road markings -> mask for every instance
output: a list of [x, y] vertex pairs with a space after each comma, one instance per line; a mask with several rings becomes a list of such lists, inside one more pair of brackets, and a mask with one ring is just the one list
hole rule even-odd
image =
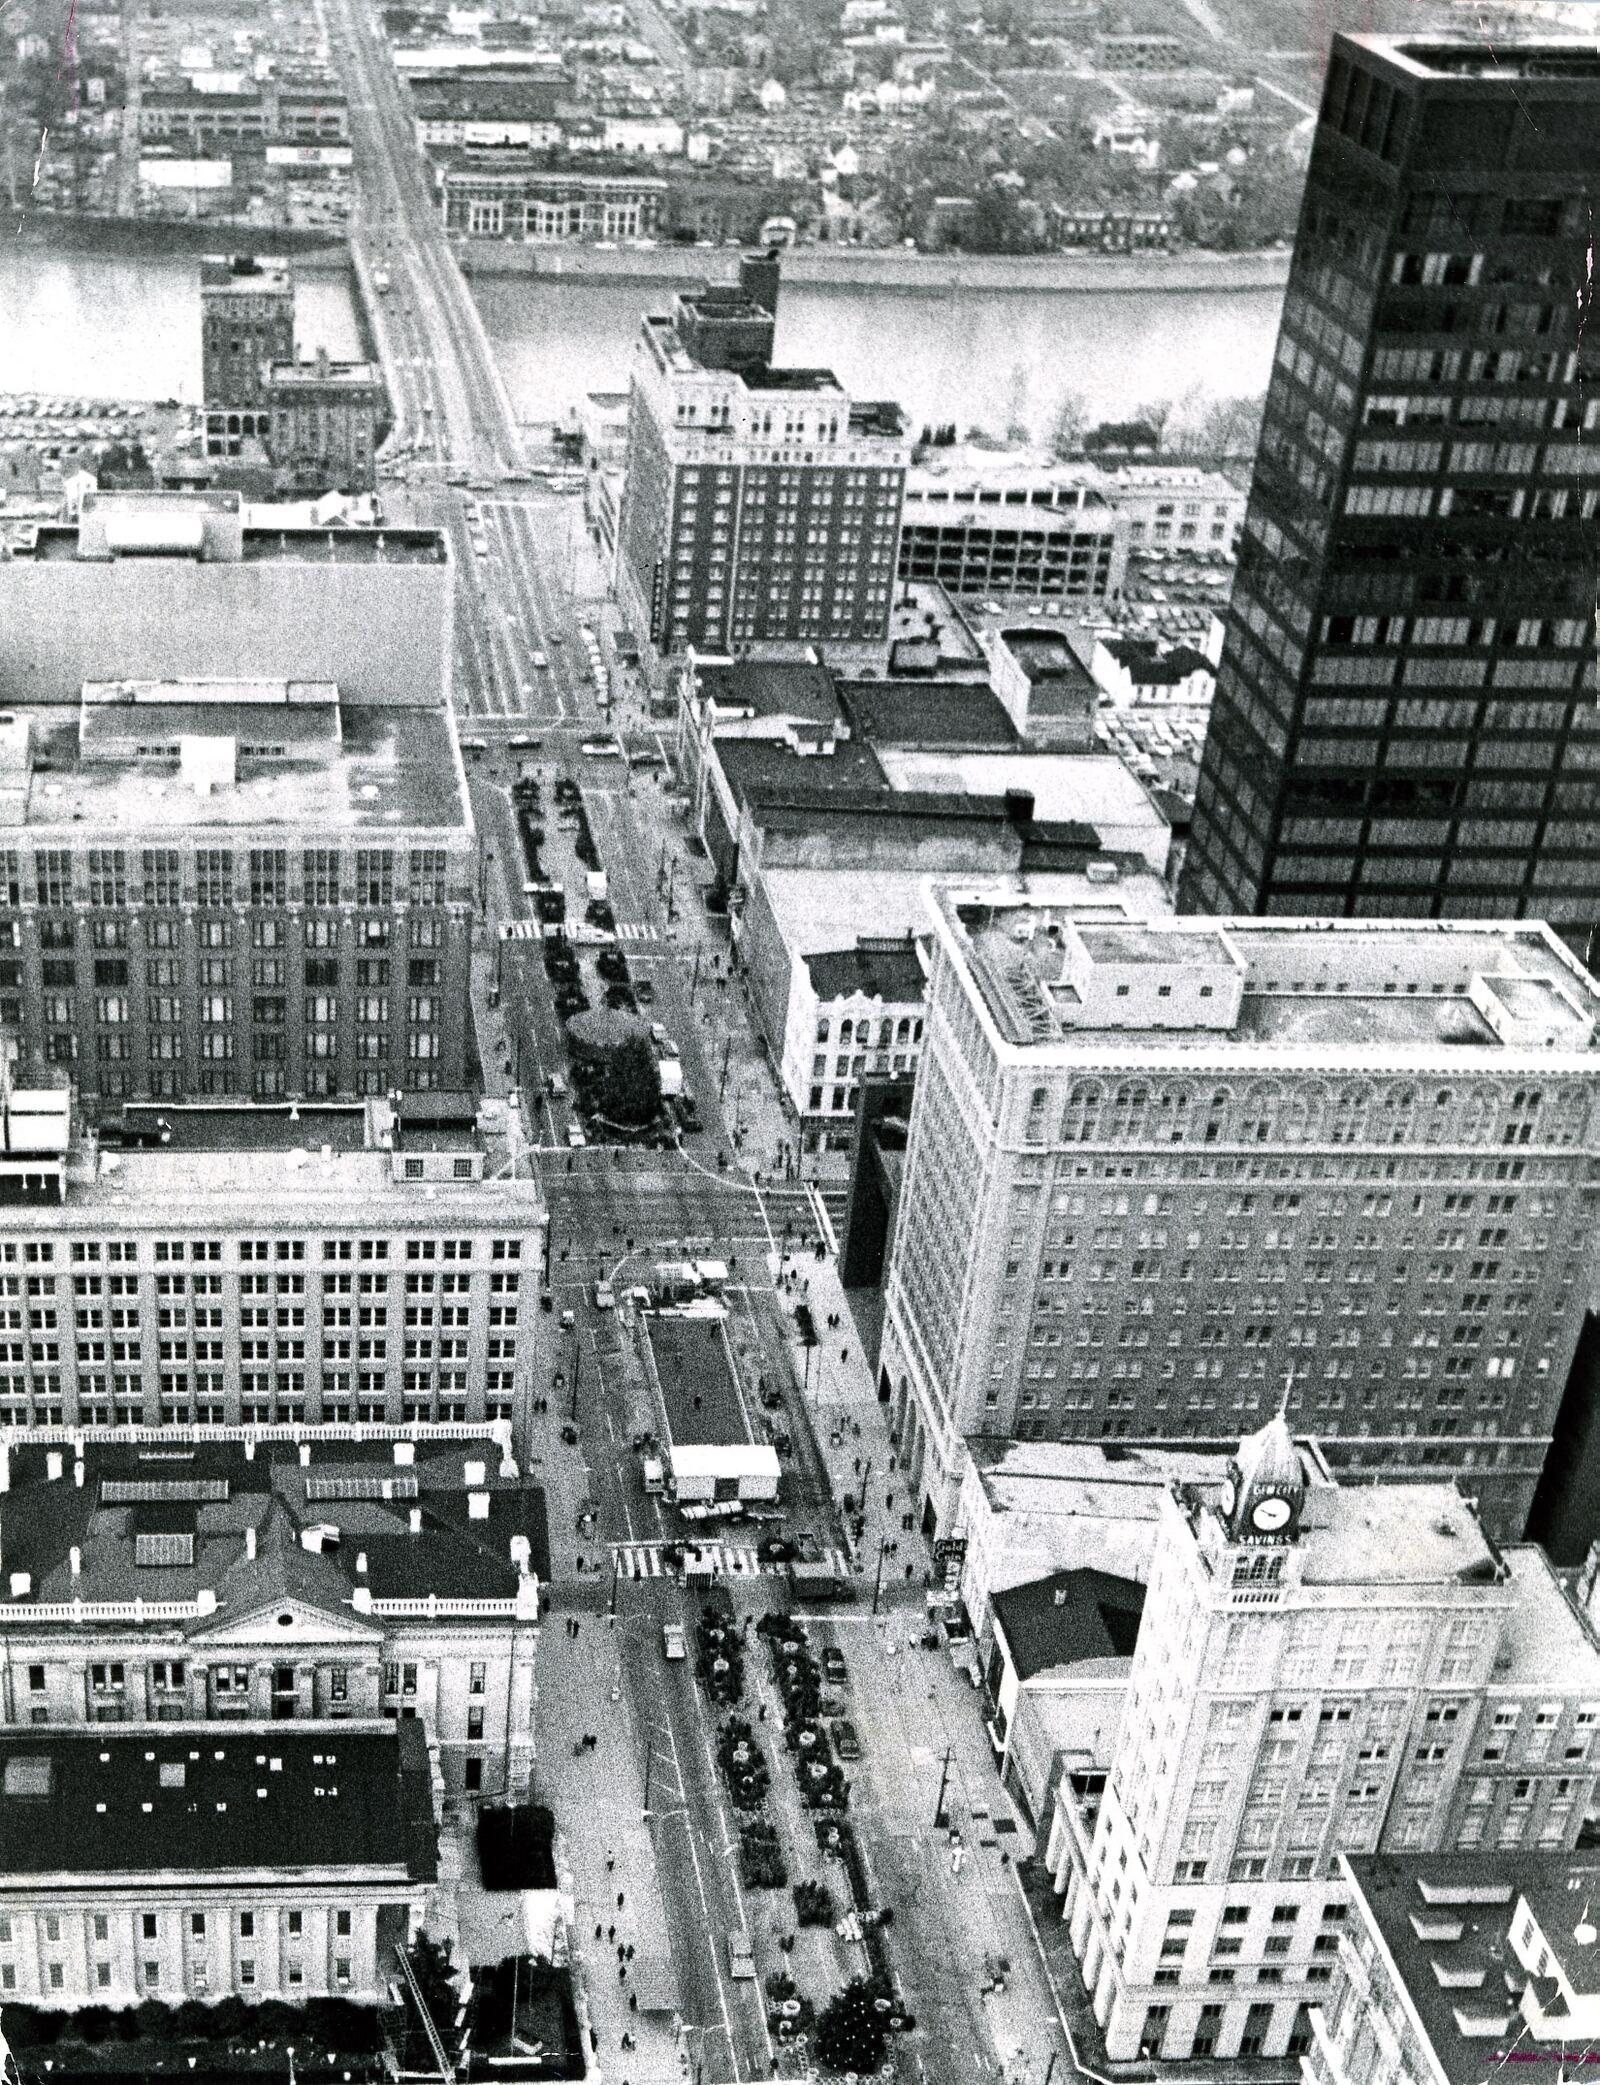
[[635, 942], [660, 940], [659, 928], [649, 923], [622, 922], [615, 929], [619, 941]]
[[[697, 1547], [702, 1561], [710, 1562], [714, 1575], [722, 1577], [782, 1576], [787, 1567], [784, 1563], [763, 1559], [754, 1546], [715, 1542], [694, 1544], [693, 1538], [685, 1538], [685, 1547]], [[620, 1577], [637, 1580], [671, 1575], [664, 1552], [671, 1545], [661, 1542], [630, 1541], [611, 1545]], [[852, 1568], [846, 1555], [839, 1547], [830, 1547], [823, 1556], [841, 1576], [849, 1577]]]

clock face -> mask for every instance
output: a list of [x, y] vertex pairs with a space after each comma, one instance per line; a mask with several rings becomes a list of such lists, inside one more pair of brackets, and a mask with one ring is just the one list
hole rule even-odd
[[1232, 1517], [1236, 1502], [1236, 1488], [1231, 1476], [1223, 1482], [1221, 1497], [1222, 1512], [1225, 1517]]
[[1291, 1517], [1291, 1509], [1287, 1500], [1276, 1496], [1269, 1496], [1259, 1501], [1252, 1510], [1251, 1519], [1253, 1528], [1261, 1532], [1275, 1532], [1284, 1527]]

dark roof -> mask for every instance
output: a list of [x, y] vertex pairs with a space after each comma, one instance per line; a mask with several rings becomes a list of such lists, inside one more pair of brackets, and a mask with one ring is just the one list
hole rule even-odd
[[1088, 688], [1093, 686], [1092, 679], [1064, 633], [1059, 630], [1040, 630], [1032, 628], [1008, 628], [1001, 631], [1003, 641], [1032, 684], [1066, 681]]
[[1083, 444], [1086, 455], [1106, 450], [1142, 449], [1155, 450], [1159, 445], [1159, 437], [1156, 430], [1147, 423], [1134, 421], [1122, 423], [1102, 423], [1085, 435]]
[[825, 1002], [858, 994], [896, 1004], [921, 1001], [925, 988], [925, 974], [913, 946], [908, 943], [890, 949], [865, 946], [809, 954], [804, 960], [819, 1001]]
[[1019, 823], [1018, 829], [1022, 842], [1021, 868], [1025, 871], [1081, 868], [1086, 857], [1103, 852], [1097, 829], [1079, 821], [1045, 821], [1030, 819]]
[[841, 682], [838, 694], [855, 733], [862, 739], [879, 744], [919, 746], [939, 750], [962, 751], [1010, 750], [1020, 743], [1014, 724], [988, 685], [980, 681], [959, 682], [886, 680]]
[[[1516, 2045], [1533, 2061], [1558, 2062], [1569, 2017], [1555, 1978], [1537, 1978], [1511, 1942], [1512, 1929], [1522, 1903], [1532, 1913], [1537, 1931], [1526, 1955], [1535, 1963], [1546, 1949], [1577, 1998], [1591, 2006], [1600, 1989], [1600, 1945], [1579, 1940], [1574, 1928], [1600, 1911], [1600, 1850], [1523, 1854], [1482, 1851], [1441, 1856], [1361, 1856], [1348, 1859], [1359, 1911], [1364, 1910], [1382, 1938], [1407, 2001], [1420, 2022], [1439, 2071], [1453, 2085], [1481, 2085], [1486, 2069], [1485, 2050]], [[1552, 2016], [1542, 2034], [1524, 2017], [1518, 2001], [1527, 1985]], [[1461, 2017], [1503, 2020], [1500, 2032], [1462, 2033]]]
[[723, 1318], [681, 1318], [665, 1314], [641, 1315], [660, 1387], [669, 1437], [674, 1446], [741, 1446], [752, 1438], [724, 1329]]
[[867, 802], [892, 795], [887, 775], [871, 747], [848, 741], [837, 743], [832, 753], [801, 756], [780, 741], [720, 737], [714, 741], [714, 752], [734, 797], [752, 806], [766, 801]]
[[784, 716], [802, 718], [821, 724], [834, 724], [840, 715], [832, 677], [825, 665], [809, 662], [761, 661], [752, 659], [702, 665], [697, 671], [701, 689], [719, 707], [744, 711], [760, 717]]
[[255, 1870], [383, 1869], [420, 1883], [436, 1878], [436, 1854], [425, 1730], [420, 1722], [401, 1721], [392, 1728], [299, 1733], [284, 1725], [244, 1729], [229, 1724], [121, 1734], [103, 1727], [0, 1734], [0, 1872], [8, 1878], [178, 1871], [199, 1876]]
[[1061, 1572], [995, 1593], [991, 1602], [1020, 1681], [1055, 1667], [1089, 1660], [1131, 1657], [1145, 1600], [1143, 1584], [1089, 1568]]
[[[3, 1515], [6, 1570], [30, 1574], [31, 1593], [6, 1605], [12, 1620], [25, 1620], [30, 1601], [193, 1600], [202, 1588], [216, 1592], [218, 1617], [239, 1616], [284, 1599], [347, 1613], [355, 1586], [367, 1586], [375, 1598], [514, 1599], [519, 1574], [510, 1554], [513, 1537], [527, 1537], [531, 1572], [547, 1583], [550, 1566], [545, 1500], [540, 1488], [499, 1476], [499, 1449], [487, 1437], [417, 1443], [412, 1464], [395, 1464], [389, 1444], [317, 1439], [303, 1467], [294, 1442], [260, 1442], [248, 1460], [241, 1442], [163, 1440], [159, 1447], [88, 1442], [83, 1451], [84, 1483], [74, 1482], [72, 1450], [14, 1445]], [[161, 1527], [194, 1529], [193, 1553], [164, 1565], [140, 1562], [135, 1536], [155, 1531]], [[339, 1531], [323, 1550], [304, 1548], [300, 1531], [315, 1527]], [[471, 1518], [468, 1492], [488, 1494], [488, 1516]], [[467, 1484], [466, 1464], [483, 1463], [484, 1482]], [[47, 1476], [50, 1452], [62, 1456], [62, 1477]], [[423, 1513], [420, 1532], [409, 1532], [412, 1507]], [[194, 1625], [201, 1633], [218, 1622], [203, 1616]], [[79, 1576], [71, 1576], [72, 1549], [79, 1550]]]

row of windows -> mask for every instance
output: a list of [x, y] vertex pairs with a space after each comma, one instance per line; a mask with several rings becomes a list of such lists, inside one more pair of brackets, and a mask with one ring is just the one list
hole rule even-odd
[[[287, 849], [249, 849], [236, 860], [233, 850], [199, 848], [187, 857], [177, 848], [145, 848], [131, 857], [127, 849], [88, 849], [81, 884], [90, 905], [118, 909], [133, 901], [169, 909], [185, 901], [206, 906], [280, 906], [290, 902], [290, 855]], [[437, 906], [444, 904], [448, 854], [442, 848], [419, 848], [400, 856], [402, 881], [397, 885], [394, 849], [358, 849], [346, 857], [336, 849], [307, 850], [300, 858], [297, 897], [310, 904], [391, 905], [398, 891], [410, 905]], [[32, 856], [32, 896], [42, 906], [70, 905], [79, 894], [78, 857], [71, 848], [44, 848]], [[15, 849], [0, 854], [0, 901], [14, 906], [22, 902], [21, 858]], [[353, 871], [348, 885], [342, 879], [346, 865]]]

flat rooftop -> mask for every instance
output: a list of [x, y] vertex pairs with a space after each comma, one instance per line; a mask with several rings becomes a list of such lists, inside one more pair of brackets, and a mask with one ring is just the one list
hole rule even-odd
[[717, 1447], [746, 1446], [753, 1439], [723, 1318], [678, 1317], [665, 1313], [640, 1313], [640, 1319], [659, 1385], [670, 1441], [674, 1446]]
[[[1161, 1514], [1161, 1501], [1174, 1482], [1220, 1491], [1231, 1458], [1229, 1452], [1075, 1443], [1027, 1442], [981, 1437], [970, 1442], [971, 1458], [991, 1511], [1031, 1522], [1046, 1519], [1134, 1519], [1155, 1522]], [[1309, 1484], [1330, 1481], [1313, 1448], [1300, 1444], [1301, 1462]]]
[[876, 680], [840, 682], [839, 696], [856, 736], [876, 746], [900, 746], [939, 751], [1011, 751], [1020, 745], [1019, 736], [1004, 708], [985, 681]]
[[[293, 528], [244, 526], [242, 554], [239, 560], [207, 559], [203, 563], [227, 570], [235, 563], [259, 563], [393, 565], [445, 565], [448, 561], [447, 539], [442, 531], [420, 528], [341, 526]], [[103, 566], [107, 561], [78, 558], [79, 532], [71, 523], [39, 527], [31, 558], [25, 546], [17, 554], [15, 562], [64, 563]], [[188, 563], [200, 562], [190, 552], [172, 552]], [[185, 492], [181, 497], [188, 502], [204, 496], [200, 492]]]
[[791, 717], [829, 726], [839, 721], [840, 711], [833, 678], [826, 666], [818, 662], [741, 659], [698, 663], [695, 674], [703, 697], [723, 711], [763, 718]]
[[[375, 1600], [478, 1599], [513, 1601], [520, 1581], [512, 1541], [526, 1539], [530, 1569], [542, 1583], [550, 1572], [543, 1490], [500, 1475], [500, 1449], [492, 1436], [415, 1443], [414, 1463], [398, 1464], [391, 1443], [315, 1439], [303, 1466], [294, 1442], [260, 1441], [248, 1458], [242, 1441], [199, 1440], [165, 1429], [159, 1446], [89, 1441], [82, 1447], [83, 1483], [76, 1482], [72, 1452], [24, 1443], [10, 1448], [4, 1524], [7, 1572], [28, 1574], [29, 1592], [0, 1601], [0, 1614], [10, 1626], [25, 1625], [35, 1607], [72, 1601], [182, 1603], [213, 1593], [216, 1611], [181, 1625], [190, 1636], [233, 1623], [286, 1599], [338, 1615], [353, 1626], [352, 1593], [365, 1586]], [[474, 1518], [468, 1505], [472, 1492], [488, 1494], [488, 1514]], [[305, 1547], [303, 1532], [324, 1529], [318, 1547]], [[52, 1451], [62, 1474], [50, 1477]]]
[[1470, 1506], [1453, 1484], [1332, 1486], [1307, 1492], [1295, 1546], [1301, 1561], [1301, 1580], [1306, 1585], [1382, 1587], [1476, 1580], [1492, 1584], [1499, 1574], [1499, 1553], [1491, 1546]]
[[1024, 1682], [1043, 1672], [1067, 1666], [1132, 1660], [1145, 1600], [1145, 1587], [1136, 1581], [1093, 1569], [1075, 1569], [1055, 1573], [992, 1593], [991, 1608], [1004, 1634], [1018, 1678]]
[[821, 1002], [858, 995], [890, 1004], [913, 1004], [923, 1000], [926, 974], [913, 946], [887, 948], [857, 944], [814, 953], [806, 959], [812, 986]]
[[894, 791], [1001, 799], [1014, 792], [1033, 796], [1033, 817], [1042, 823], [1088, 825], [1108, 851], [1141, 853], [1158, 872], [1164, 870], [1170, 845], [1170, 829], [1143, 787], [1118, 758], [1109, 754], [957, 753], [885, 745], [875, 750]]
[[1600, 1947], [1579, 1931], [1600, 1909], [1600, 1850], [1528, 1854], [1483, 1851], [1425, 1856], [1366, 1855], [1345, 1857], [1358, 1902], [1379, 1935], [1438, 2073], [1450, 2085], [1481, 2085], [1513, 2047], [1513, 2059], [1562, 2068], [1563, 2057], [1580, 2064], [1592, 2039], [1589, 2024], [1600, 2001]]
[[1063, 918], [1039, 900], [1002, 897], [988, 903], [981, 890], [947, 885], [934, 900], [958, 955], [1004, 1039], [1018, 1046], [1104, 1045], [1179, 1055], [1187, 1052], [1397, 1049], [1434, 1062], [1466, 1058], [1469, 1050], [1517, 1051], [1498, 1036], [1469, 997], [1475, 984], [1506, 972], [1560, 988], [1537, 994], [1538, 1008], [1568, 1032], [1540, 1057], [1590, 1049], [1589, 1023], [1600, 1017], [1600, 989], [1541, 923], [1226, 919], [1160, 927], [1148, 957], [1136, 952], [1147, 930], [1124, 924], [1121, 939], [1105, 944], [1107, 961], [1182, 963], [1182, 943], [1188, 939], [1198, 962], [1214, 964], [1216, 931], [1221, 926], [1246, 965], [1239, 1016], [1232, 1029], [1165, 1027], [1097, 1029], [1086, 1020], [1074, 989], [1063, 980]]
[[[33, 765], [22, 805], [12, 820], [37, 833], [68, 827], [78, 836], [169, 835], [174, 827], [248, 831], [275, 829], [308, 839], [320, 833], [410, 836], [419, 829], [468, 834], [472, 825], [449, 711], [344, 705], [337, 740], [297, 720], [293, 705], [226, 703], [219, 706], [154, 705], [137, 713], [141, 735], [148, 719], [151, 745], [174, 744], [182, 736], [236, 736], [240, 744], [238, 779], [201, 795], [185, 785], [172, 761], [92, 758], [98, 734], [113, 722], [132, 728], [122, 715], [92, 723], [87, 750], [81, 741], [78, 711], [47, 705], [8, 713], [31, 724]], [[251, 757], [251, 744], [275, 749], [269, 757]]]
[[242, 1729], [226, 1723], [121, 1733], [107, 1726], [0, 1733], [0, 1853], [6, 1886], [37, 1889], [40, 1877], [159, 1874], [174, 1871], [196, 1877], [266, 1871], [367, 1871], [419, 1883], [432, 1882], [437, 1872], [426, 1738], [421, 1723], [398, 1722], [394, 1727], [299, 1733], [288, 1724]]

